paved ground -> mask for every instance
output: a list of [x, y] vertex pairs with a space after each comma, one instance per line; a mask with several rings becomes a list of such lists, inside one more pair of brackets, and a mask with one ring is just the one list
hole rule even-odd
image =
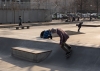
[[[0, 28], [0, 71], [100, 71], [100, 36], [99, 31], [100, 33], [100, 27], [82, 27], [80, 33], [77, 32], [77, 29], [76, 24], [63, 24], [59, 25], [51, 25], [37, 26], [33, 26], [29, 29], [19, 30], [15, 30], [15, 28]], [[30, 48], [38, 48], [43, 47], [47, 49], [49, 49], [53, 51], [49, 57], [45, 60], [39, 63], [34, 63], [26, 61], [21, 60], [11, 57], [11, 47], [16, 47], [18, 46]], [[59, 39], [58, 37], [54, 37], [53, 40], [44, 40], [39, 38], [40, 32], [43, 30], [50, 29], [53, 28], [61, 28], [65, 31], [70, 35], [70, 37], [68, 41], [68, 43], [72, 46], [73, 52], [72, 56], [68, 59], [65, 58], [65, 52], [59, 47], [58, 42], [59, 44]], [[91, 22], [84, 22], [84, 24], [99, 24], [100, 22], [98, 21], [95, 21]]]
[[[72, 22], [67, 22], [59, 20], [54, 20], [50, 22], [42, 22], [30, 23], [21, 23], [24, 25], [36, 26], [47, 25], [53, 25], [66, 24], [73, 24], [78, 23], [78, 21]], [[0, 28], [7, 28], [11, 27], [18, 26], [18, 23], [14, 24], [0, 24]]]

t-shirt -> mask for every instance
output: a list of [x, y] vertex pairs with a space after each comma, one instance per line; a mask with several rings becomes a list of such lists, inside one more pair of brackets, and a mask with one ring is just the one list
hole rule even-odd
[[69, 37], [69, 35], [64, 31], [59, 28], [57, 30], [57, 34], [59, 35], [60, 39], [60, 44], [65, 43]]

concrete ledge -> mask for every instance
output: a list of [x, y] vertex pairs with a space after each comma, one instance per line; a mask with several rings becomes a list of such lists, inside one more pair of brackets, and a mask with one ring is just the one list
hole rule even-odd
[[29, 29], [30, 26], [26, 25], [21, 25], [23, 26], [15, 26], [16, 30], [20, 29], [18, 28], [24, 29], [25, 28]]
[[35, 62], [36, 63], [40, 62], [44, 60], [49, 56], [52, 51], [50, 50], [46, 50], [36, 49], [32, 49], [20, 47], [13, 47], [12, 50], [12, 56], [16, 57], [17, 58], [29, 61]]

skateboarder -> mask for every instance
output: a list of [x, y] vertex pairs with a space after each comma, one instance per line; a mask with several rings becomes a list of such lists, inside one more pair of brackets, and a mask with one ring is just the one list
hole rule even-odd
[[80, 32], [80, 29], [83, 23], [84, 22], [80, 22], [78, 25], [78, 32]]
[[[71, 49], [71, 46], [67, 44], [66, 43], [66, 42], [69, 37], [69, 36], [66, 32], [59, 28], [55, 29], [52, 28], [51, 31], [53, 33], [57, 33], [59, 35], [60, 39], [60, 45], [62, 49], [66, 52], [66, 55], [70, 53]], [[67, 49], [65, 47], [66, 45]]]

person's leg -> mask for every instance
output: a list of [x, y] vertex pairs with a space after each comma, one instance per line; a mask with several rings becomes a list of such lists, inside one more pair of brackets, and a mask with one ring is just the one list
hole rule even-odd
[[65, 52], [69, 52], [69, 51], [65, 46], [65, 44], [62, 44], [61, 47]]
[[51, 31], [50, 33], [49, 31], [48, 38], [52, 39]]
[[68, 48], [69, 52], [71, 50], [71, 46], [66, 43], [65, 42], [65, 46]]
[[65, 44], [65, 48], [67, 49], [66, 56], [68, 53], [68, 56], [71, 52], [72, 51], [71, 46], [66, 43]]
[[20, 24], [22, 27], [22, 22]]
[[21, 22], [19, 22], [19, 26], [21, 26]]
[[80, 32], [80, 27], [78, 27], [78, 32]]
[[49, 38], [52, 39], [52, 36], [48, 36], [48, 40]]
[[52, 40], [52, 36], [48, 36], [51, 38]]

